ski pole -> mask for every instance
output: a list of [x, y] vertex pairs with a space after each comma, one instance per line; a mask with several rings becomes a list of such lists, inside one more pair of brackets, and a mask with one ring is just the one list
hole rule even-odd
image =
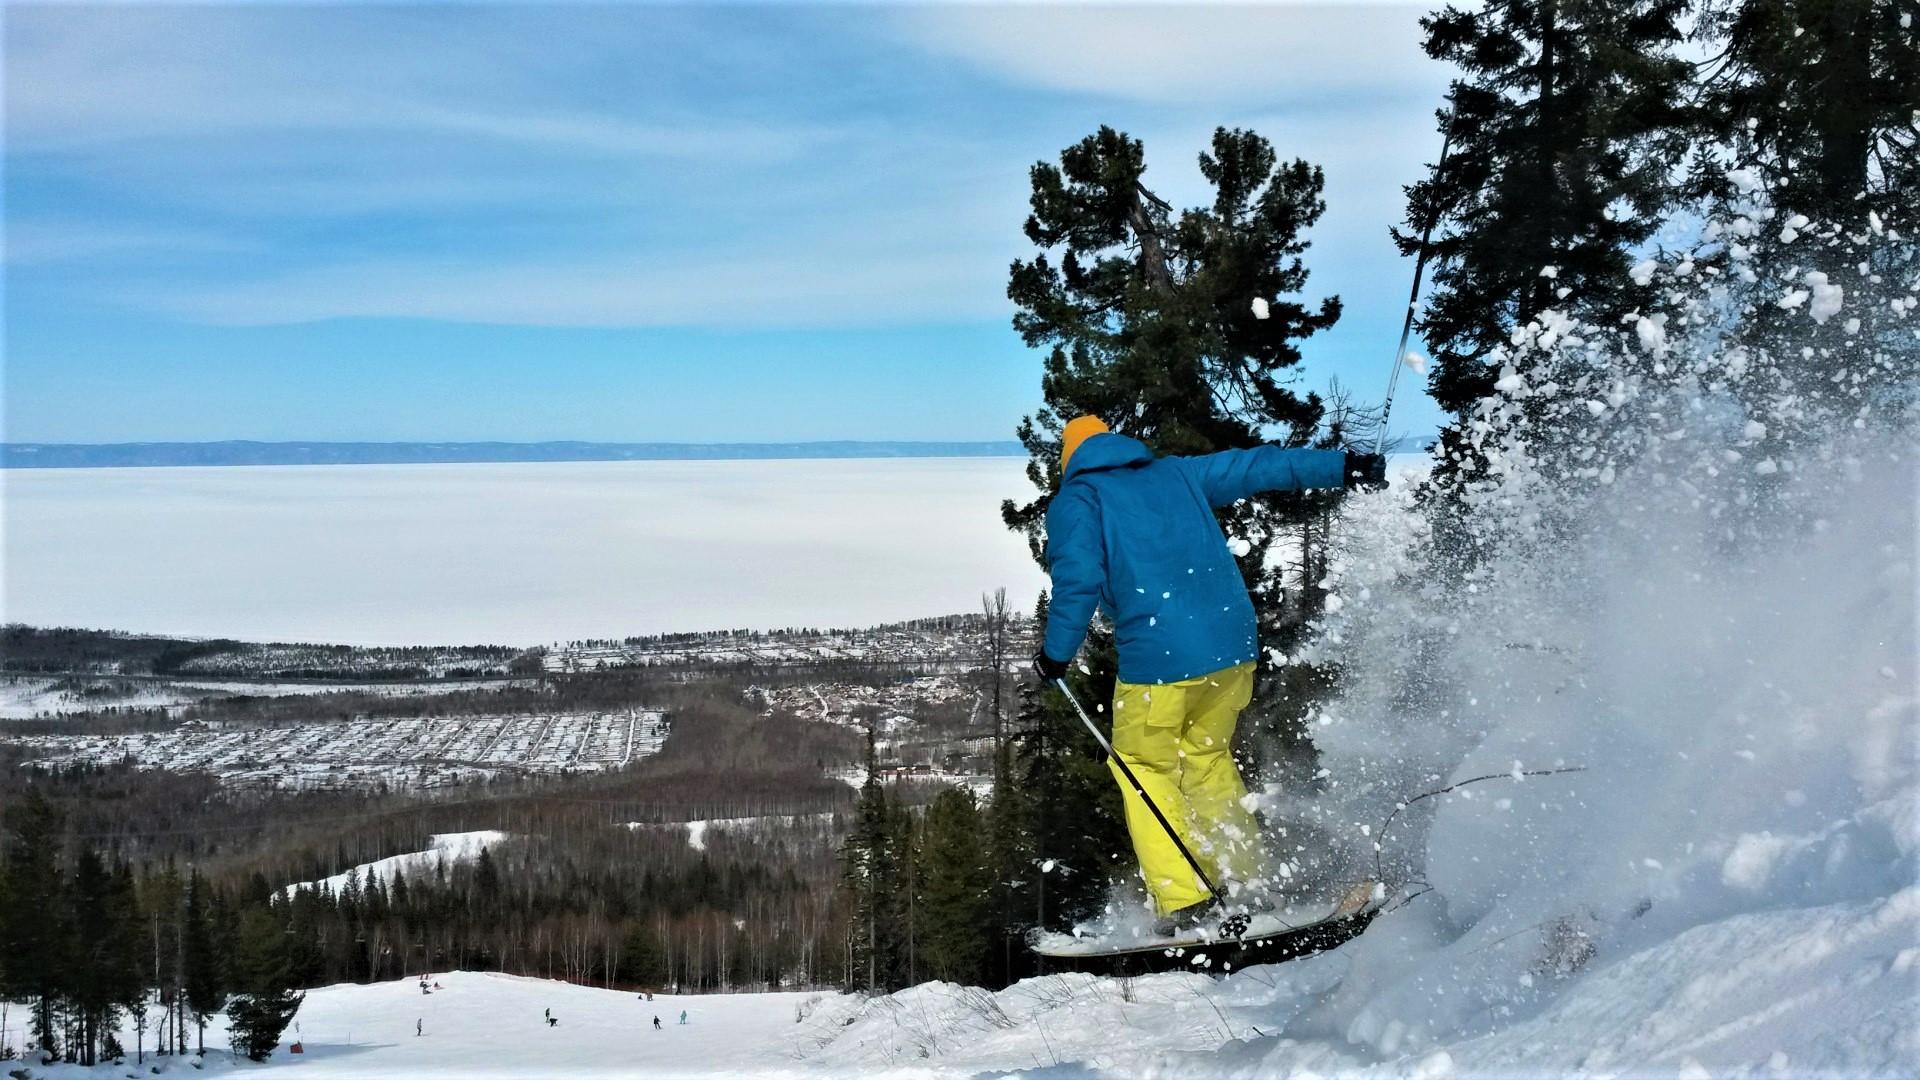
[[1162, 812], [1109, 741], [1101, 732], [1066, 683], [1062, 676], [1054, 680], [1086, 727], [1121, 772], [1164, 830], [1201, 881], [1216, 900], [1225, 903], [1227, 894], [1212, 881]]
[[[1415, 270], [1402, 329], [1384, 398], [1374, 453], [1379, 454], [1383, 452], [1393, 400], [1402, 368], [1405, 363], [1406, 351], [1428, 254], [1430, 238], [1439, 214], [1431, 214], [1424, 226], [1416, 256]], [[1453, 121], [1450, 113], [1437, 168], [1445, 164], [1450, 149]]]

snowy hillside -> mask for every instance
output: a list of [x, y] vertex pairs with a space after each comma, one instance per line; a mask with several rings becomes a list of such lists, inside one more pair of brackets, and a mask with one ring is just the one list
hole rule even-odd
[[350, 880], [363, 887], [374, 874], [382, 883], [391, 884], [397, 872], [410, 878], [434, 874], [438, 868], [475, 860], [483, 850], [506, 841], [510, 835], [494, 829], [432, 835], [429, 849], [389, 857], [356, 866], [327, 878], [288, 885], [282, 891], [289, 895], [300, 890], [341, 893]]

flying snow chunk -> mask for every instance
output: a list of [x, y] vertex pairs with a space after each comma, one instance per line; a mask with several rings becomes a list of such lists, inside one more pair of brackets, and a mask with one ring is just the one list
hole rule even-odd
[[1647, 259], [1638, 263], [1631, 269], [1630, 276], [1636, 285], [1645, 286], [1649, 284], [1658, 268], [1658, 261], [1651, 259]]
[[1751, 193], [1759, 190], [1762, 185], [1762, 181], [1757, 171], [1752, 169], [1737, 169], [1729, 171], [1726, 175], [1727, 180], [1741, 193]]
[[1742, 433], [1744, 439], [1749, 442], [1758, 441], [1766, 437], [1767, 429], [1764, 423], [1756, 420], [1749, 420], [1745, 423]]
[[1542, 268], [1538, 276], [1549, 279], [1557, 279], [1559, 272], [1557, 266], [1548, 265]]
[[1270, 309], [1268, 300], [1257, 296], [1252, 299], [1251, 306], [1252, 313], [1257, 320], [1267, 320], [1270, 316]]
[[1428, 359], [1418, 352], [1409, 351], [1402, 358], [1402, 363], [1418, 375], [1426, 375]]
[[1663, 325], [1655, 319], [1642, 316], [1636, 319], [1635, 329], [1640, 347], [1645, 353], [1655, 356], [1663, 355], [1669, 350]]
[[1842, 309], [1844, 302], [1844, 290], [1842, 286], [1830, 282], [1826, 273], [1819, 271], [1808, 271], [1803, 278], [1803, 282], [1810, 290], [1812, 301], [1807, 313], [1819, 324], [1823, 324]]
[[1810, 293], [1804, 289], [1793, 289], [1776, 301], [1778, 307], [1785, 310], [1795, 310], [1805, 303], [1810, 297]]

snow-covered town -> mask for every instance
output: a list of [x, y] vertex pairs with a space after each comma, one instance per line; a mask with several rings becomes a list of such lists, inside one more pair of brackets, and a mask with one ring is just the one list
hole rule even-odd
[[[542, 662], [550, 672], [578, 672], [630, 667], [677, 668], [738, 667], [748, 669], [830, 665], [836, 662], [869, 665], [883, 664], [913, 669], [966, 669], [980, 665], [989, 650], [979, 618], [961, 616], [860, 630], [792, 630], [761, 632], [733, 631], [624, 640], [620, 642], [563, 642], [547, 648]], [[1015, 627], [1002, 651], [1007, 656], [1017, 656], [1032, 646], [1025, 627]]]
[[36, 768], [51, 769], [130, 763], [139, 768], [211, 773], [231, 785], [294, 788], [343, 788], [430, 789], [504, 776], [618, 769], [657, 751], [671, 732], [671, 724], [660, 712], [630, 711], [623, 714], [573, 714], [465, 717], [454, 719], [370, 719], [286, 727], [214, 728], [191, 720], [169, 731], [116, 735], [42, 735], [6, 739], [23, 750]]

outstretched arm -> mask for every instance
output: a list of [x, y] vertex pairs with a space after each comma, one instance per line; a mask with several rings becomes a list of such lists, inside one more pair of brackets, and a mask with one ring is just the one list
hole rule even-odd
[[1105, 587], [1106, 572], [1104, 546], [1096, 510], [1084, 495], [1076, 492], [1057, 495], [1047, 513], [1047, 555], [1052, 585], [1042, 649], [1043, 655], [1061, 666], [1073, 658], [1083, 642]]
[[1291, 449], [1268, 445], [1246, 449], [1236, 449], [1195, 457], [1178, 459], [1191, 471], [1211, 506], [1226, 506], [1262, 491], [1287, 491], [1343, 487], [1347, 455], [1339, 450]]

